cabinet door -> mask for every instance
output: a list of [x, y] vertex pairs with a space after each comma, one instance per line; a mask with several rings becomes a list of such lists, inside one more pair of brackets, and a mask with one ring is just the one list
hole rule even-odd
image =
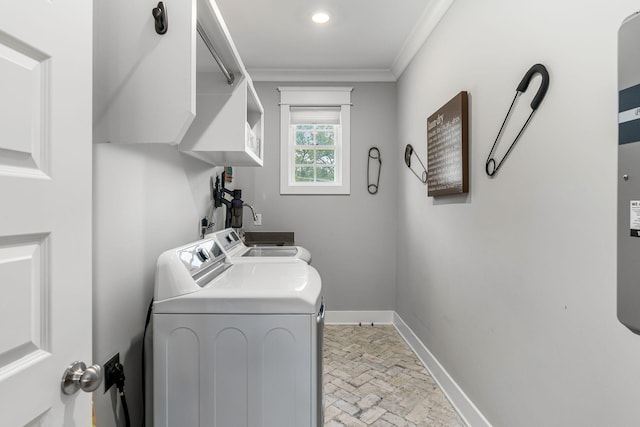
[[197, 9], [195, 0], [163, 0], [168, 16], [168, 31], [162, 35], [156, 33], [152, 10], [158, 2], [142, 2], [126, 0], [94, 1], [95, 31], [94, 58], [94, 141], [99, 142], [130, 143], [159, 143], [178, 144], [186, 132], [195, 116], [196, 53], [195, 46]]

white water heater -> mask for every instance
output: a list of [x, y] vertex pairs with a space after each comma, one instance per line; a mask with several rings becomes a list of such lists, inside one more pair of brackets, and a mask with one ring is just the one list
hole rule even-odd
[[619, 31], [618, 48], [618, 88], [619, 92], [618, 115], [618, 194], [617, 271], [617, 307], [618, 319], [633, 332], [640, 334], [640, 12], [626, 18]]

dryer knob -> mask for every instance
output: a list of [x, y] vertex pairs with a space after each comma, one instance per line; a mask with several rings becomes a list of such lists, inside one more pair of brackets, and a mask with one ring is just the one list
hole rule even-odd
[[199, 261], [205, 262], [210, 259], [210, 257], [207, 253], [205, 249], [201, 248], [198, 248], [196, 252], [197, 257], [201, 260]]

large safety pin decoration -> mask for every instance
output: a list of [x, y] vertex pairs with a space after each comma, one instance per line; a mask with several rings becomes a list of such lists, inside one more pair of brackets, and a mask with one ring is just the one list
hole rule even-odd
[[[427, 178], [428, 176], [427, 171], [423, 163], [415, 152], [411, 144], [407, 144], [405, 148], [405, 153], [404, 155], [405, 163], [414, 174], [423, 184], [427, 184]], [[411, 166], [411, 157], [414, 153], [419, 163], [421, 164], [423, 171], [420, 176]]]
[[[367, 175], [368, 184], [367, 188], [369, 193], [373, 195], [377, 194], [380, 180], [381, 168], [382, 163], [380, 150], [376, 147], [371, 147], [368, 152]], [[371, 180], [371, 165], [372, 161], [377, 161], [377, 168], [376, 181], [374, 185]]]
[[[549, 75], [546, 68], [541, 64], [534, 64], [527, 72], [517, 87], [517, 91], [489, 154], [486, 162], [485, 169], [488, 176], [494, 176], [521, 136], [546, 94], [549, 86]], [[530, 105], [532, 109], [531, 113], [501, 160], [497, 163], [493, 156], [496, 146], [502, 135], [506, 124], [509, 118], [515, 103], [519, 96], [526, 91], [533, 77], [538, 72], [542, 77], [542, 81], [540, 86]]]

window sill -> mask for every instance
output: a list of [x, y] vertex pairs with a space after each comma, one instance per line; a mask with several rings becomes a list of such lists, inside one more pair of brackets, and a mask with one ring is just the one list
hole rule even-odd
[[341, 185], [281, 185], [280, 192], [281, 195], [350, 195], [350, 186], [345, 184]]

